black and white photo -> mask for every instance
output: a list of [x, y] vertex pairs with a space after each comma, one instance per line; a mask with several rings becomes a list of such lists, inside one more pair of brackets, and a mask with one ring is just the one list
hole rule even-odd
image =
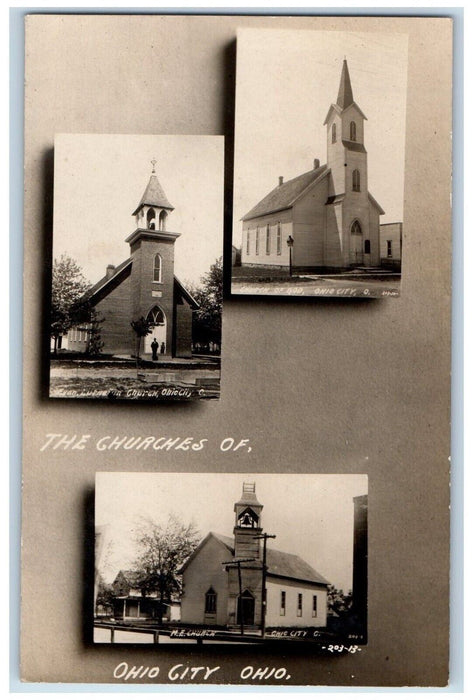
[[109, 473], [96, 473], [96, 547], [94, 639], [97, 643], [219, 643], [308, 642], [325, 651], [328, 645], [341, 644], [354, 651], [357, 645], [366, 643], [367, 607], [367, 560], [368, 484], [366, 475], [260, 474]]
[[234, 294], [365, 297], [398, 297], [400, 289], [403, 224], [403, 203], [407, 53], [407, 36], [340, 32], [279, 31], [243, 29], [238, 32], [235, 131], [235, 165], [232, 288]]
[[55, 139], [54, 257], [52, 275], [50, 397], [161, 400], [219, 398], [222, 292], [223, 139], [218, 137], [94, 135], [60, 134]]

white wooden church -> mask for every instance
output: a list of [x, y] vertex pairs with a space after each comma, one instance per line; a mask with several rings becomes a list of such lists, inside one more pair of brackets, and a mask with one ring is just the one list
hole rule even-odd
[[286, 268], [292, 263], [292, 267], [307, 270], [342, 270], [357, 266], [374, 267], [380, 265], [380, 215], [384, 214], [383, 209], [370, 193], [368, 187], [368, 159], [364, 136], [364, 123], [367, 118], [354, 99], [347, 61], [344, 59], [337, 99], [329, 108], [324, 124], [326, 128], [327, 158], [326, 164], [321, 164], [319, 159], [315, 159], [310, 170], [286, 182], [280, 176], [278, 185], [241, 218], [243, 223], [241, 257], [242, 266]]

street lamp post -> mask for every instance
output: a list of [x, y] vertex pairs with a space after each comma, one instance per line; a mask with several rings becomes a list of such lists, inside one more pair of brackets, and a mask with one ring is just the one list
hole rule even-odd
[[[226, 562], [221, 563], [228, 568], [236, 566], [238, 571], [239, 594], [240, 608], [240, 632], [243, 637], [244, 633], [244, 626], [242, 610], [242, 589], [241, 568], [241, 564], [247, 562], [253, 562], [257, 560], [254, 558], [250, 558], [246, 559], [241, 559], [233, 560]], [[238, 603], [237, 605], [237, 615], [238, 613]]]
[[268, 538], [275, 539], [277, 535], [271, 535], [266, 533], [262, 533], [262, 534], [254, 537], [254, 539], [263, 539], [263, 550], [262, 573], [262, 590], [261, 613], [261, 620], [262, 638], [266, 637], [265, 636], [266, 605], [266, 581], [267, 567], [266, 563], [267, 543]]
[[289, 235], [286, 242], [289, 249], [289, 277], [292, 277], [292, 251], [294, 243], [294, 239], [293, 239], [292, 235]]

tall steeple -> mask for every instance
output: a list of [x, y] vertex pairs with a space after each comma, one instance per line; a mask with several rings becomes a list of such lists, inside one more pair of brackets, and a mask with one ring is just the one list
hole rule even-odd
[[344, 59], [343, 64], [339, 88], [337, 100], [336, 104], [343, 110], [350, 106], [354, 102], [351, 84], [350, 77], [348, 69], [347, 61], [348, 60]]

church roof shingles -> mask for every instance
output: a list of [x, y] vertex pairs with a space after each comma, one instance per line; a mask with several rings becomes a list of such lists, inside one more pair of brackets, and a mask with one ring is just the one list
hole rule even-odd
[[329, 171], [326, 165], [322, 165], [317, 168], [302, 174], [278, 186], [267, 195], [254, 207], [246, 214], [242, 218], [243, 221], [267, 214], [286, 209], [291, 207], [299, 196], [312, 184], [320, 177], [326, 175]]
[[161, 185], [160, 184], [156, 175], [151, 175], [150, 179], [141, 199], [139, 204], [133, 213], [134, 216], [143, 205], [154, 206], [173, 210], [174, 208], [170, 203], [167, 198]]
[[[318, 572], [300, 557], [296, 555], [269, 548], [267, 550], [267, 558], [268, 576], [275, 576], [283, 578], [290, 578], [303, 581], [325, 585], [330, 583]], [[214, 532], [208, 533], [218, 540], [234, 555], [234, 541], [232, 537], [226, 536]]]

